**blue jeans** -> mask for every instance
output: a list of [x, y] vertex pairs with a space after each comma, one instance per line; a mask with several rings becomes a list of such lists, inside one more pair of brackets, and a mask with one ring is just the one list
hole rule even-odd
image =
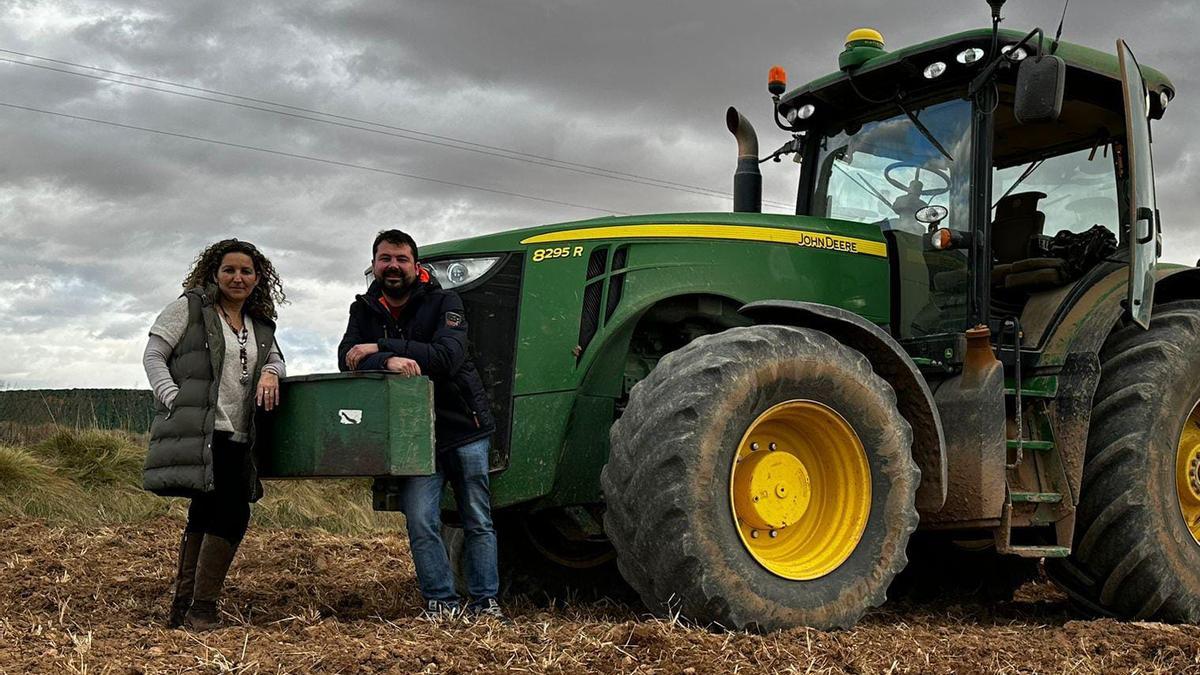
[[440, 500], [446, 481], [450, 481], [463, 524], [465, 538], [463, 570], [468, 592], [474, 602], [497, 597], [499, 587], [496, 536], [492, 521], [488, 469], [489, 439], [485, 438], [460, 447], [438, 452], [434, 475], [406, 477], [401, 487], [402, 503], [420, 592], [426, 601], [435, 600], [458, 603], [459, 599], [455, 587], [455, 580], [441, 536]]

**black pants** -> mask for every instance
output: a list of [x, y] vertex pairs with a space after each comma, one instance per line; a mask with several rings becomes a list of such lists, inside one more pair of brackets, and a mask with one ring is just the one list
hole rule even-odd
[[233, 442], [229, 432], [215, 431], [213, 435], [213, 449], [214, 491], [192, 498], [188, 513], [186, 531], [215, 535], [229, 540], [236, 546], [244, 536], [248, 526], [250, 515], [250, 446], [245, 443]]

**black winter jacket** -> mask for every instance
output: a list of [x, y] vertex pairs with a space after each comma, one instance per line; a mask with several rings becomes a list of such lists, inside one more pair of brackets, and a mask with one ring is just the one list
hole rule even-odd
[[365, 343], [378, 345], [379, 351], [361, 360], [356, 371], [386, 370], [386, 361], [395, 355], [417, 361], [423, 375], [431, 379], [434, 386], [435, 421], [435, 443], [439, 451], [456, 448], [488, 436], [496, 429], [488, 399], [482, 380], [469, 354], [466, 320], [462, 302], [456, 293], [442, 289], [435, 280], [422, 273], [397, 321], [381, 302], [382, 292], [378, 281], [373, 282], [366, 293], [357, 297], [350, 307], [347, 329], [338, 348], [338, 370], [347, 371], [346, 355], [353, 346]]

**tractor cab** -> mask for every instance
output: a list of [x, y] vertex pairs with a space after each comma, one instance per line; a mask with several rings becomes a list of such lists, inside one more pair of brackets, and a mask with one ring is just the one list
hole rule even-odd
[[1122, 41], [1115, 56], [1065, 42], [1050, 44], [1037, 32], [975, 30], [888, 53], [878, 32], [865, 29], [851, 33], [839, 61], [841, 71], [776, 97], [777, 124], [795, 135], [793, 146], [802, 156], [796, 213], [877, 225], [888, 243], [892, 287], [891, 332], [915, 357], [949, 368], [958, 360], [964, 330], [986, 324], [996, 336], [1037, 294], [1061, 292], [1119, 264], [1129, 266], [1128, 312], [1137, 323], [1148, 324], [1159, 229], [1154, 197], [1149, 120], [1161, 117], [1175, 90], [1164, 75], [1140, 68]]

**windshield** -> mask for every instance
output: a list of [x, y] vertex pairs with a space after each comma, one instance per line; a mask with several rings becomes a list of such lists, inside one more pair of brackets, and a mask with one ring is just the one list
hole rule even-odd
[[930, 205], [944, 205], [950, 213], [940, 226], [969, 230], [969, 191], [972, 157], [972, 127], [971, 104], [964, 100], [953, 100], [912, 112], [951, 157], [946, 156], [904, 112], [884, 120], [866, 123], [856, 130], [840, 131], [822, 138], [818, 158], [818, 174], [812, 209], [812, 215], [876, 224], [884, 231], [898, 230], [915, 234], [925, 233], [928, 228], [914, 218], [917, 210]]
[[939, 226], [966, 231], [970, 230], [970, 186], [973, 162], [972, 141], [972, 104], [964, 100], [955, 100], [912, 111], [921, 127], [902, 111], [890, 118], [864, 124], [860, 128], [840, 131], [821, 137], [811, 215], [875, 224], [885, 233], [893, 262], [892, 293], [900, 299], [891, 318], [892, 333], [901, 339], [961, 331], [966, 325], [970, 279], [966, 250], [926, 251], [923, 237], [929, 227], [916, 219], [916, 213], [925, 206], [942, 205], [949, 213]]

